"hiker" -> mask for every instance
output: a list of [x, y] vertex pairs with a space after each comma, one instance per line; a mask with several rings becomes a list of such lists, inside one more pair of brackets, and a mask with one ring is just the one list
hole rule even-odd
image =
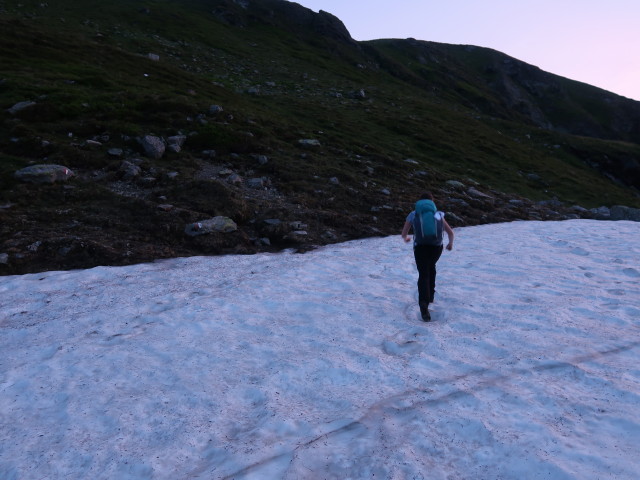
[[414, 239], [414, 255], [419, 277], [417, 282], [419, 297], [419, 304], [422, 320], [427, 321], [431, 320], [428, 307], [434, 300], [436, 272], [436, 264], [443, 251], [443, 230], [447, 233], [448, 239], [447, 250], [453, 250], [454, 232], [444, 218], [444, 212], [438, 211], [431, 193], [424, 193], [416, 204], [416, 209], [408, 215], [401, 234], [404, 241], [408, 243], [411, 239], [408, 235], [410, 230], [413, 229]]

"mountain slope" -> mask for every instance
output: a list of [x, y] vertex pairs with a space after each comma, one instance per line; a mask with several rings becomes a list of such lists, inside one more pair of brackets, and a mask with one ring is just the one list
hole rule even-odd
[[[423, 42], [411, 39], [355, 42], [338, 18], [285, 1], [118, 1], [108, 2], [1, 2], [0, 51], [3, 67], [0, 89], [0, 221], [0, 254], [7, 254], [0, 274], [134, 262], [169, 256], [254, 251], [293, 247], [303, 250], [318, 244], [398, 231], [415, 198], [426, 189], [432, 190], [454, 226], [517, 219], [565, 218], [590, 213], [570, 208], [620, 204], [640, 206], [637, 194], [640, 151], [638, 129], [639, 103], [547, 73], [488, 49]], [[65, 184], [35, 185], [18, 181], [13, 174], [19, 168], [41, 163], [67, 166], [76, 175]], [[236, 232], [186, 236], [185, 226], [215, 216], [229, 216], [238, 226]], [[162, 138], [168, 148], [171, 137], [181, 136], [181, 147], [152, 159], [139, 142], [148, 134]], [[21, 101], [29, 106], [11, 111]]]

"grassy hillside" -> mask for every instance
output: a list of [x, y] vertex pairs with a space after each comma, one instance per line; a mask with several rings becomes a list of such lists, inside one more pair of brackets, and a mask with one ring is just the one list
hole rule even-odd
[[[639, 103], [615, 97], [618, 108], [611, 110], [611, 94], [561, 78], [533, 72], [530, 77], [551, 97], [527, 88], [527, 68], [505, 63], [498, 52], [404, 40], [357, 43], [346, 37], [338, 20], [277, 0], [258, 2], [208, 1], [140, 1], [98, 2], [0, 2], [0, 58], [3, 65], [0, 82], [0, 221], [0, 253], [7, 252], [10, 261], [0, 267], [0, 273], [127, 263], [175, 255], [245, 252], [294, 246], [303, 250], [318, 244], [371, 235], [396, 233], [420, 191], [432, 189], [454, 225], [525, 218], [565, 218], [571, 206], [593, 207], [618, 204], [639, 207], [637, 173], [640, 152], [635, 121]], [[77, 174], [67, 184], [37, 185], [17, 181], [12, 174], [20, 168], [41, 163], [65, 165]], [[229, 216], [239, 225], [236, 233], [188, 237], [184, 225], [217, 215]], [[138, 140], [147, 134], [167, 138], [181, 134], [187, 137], [180, 153], [167, 152], [161, 159], [146, 158]], [[123, 173], [123, 161], [135, 161], [142, 171], [132, 179]], [[34, 102], [16, 113], [8, 111], [16, 102]], [[303, 139], [318, 140], [319, 146], [303, 146]], [[223, 107], [221, 113], [210, 110], [211, 104]], [[275, 228], [269, 218], [282, 221]]]

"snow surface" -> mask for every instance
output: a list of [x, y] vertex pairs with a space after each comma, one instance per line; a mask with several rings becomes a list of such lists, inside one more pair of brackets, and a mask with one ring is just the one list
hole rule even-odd
[[103, 267], [86, 270], [0, 277], [0, 479], [57, 479], [636, 479], [640, 477], [640, 223], [577, 220], [564, 222], [522, 222], [457, 229], [456, 248], [441, 257], [432, 323], [421, 323], [417, 306], [416, 275], [411, 248], [397, 236], [329, 246], [303, 255], [293, 253], [185, 258], [125, 267]]

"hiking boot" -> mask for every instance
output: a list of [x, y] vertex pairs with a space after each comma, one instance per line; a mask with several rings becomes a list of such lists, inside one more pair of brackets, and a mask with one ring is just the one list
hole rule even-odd
[[423, 321], [428, 322], [431, 320], [430, 312], [429, 312], [428, 308], [428, 304], [424, 303], [420, 303], [420, 310], [421, 316]]

